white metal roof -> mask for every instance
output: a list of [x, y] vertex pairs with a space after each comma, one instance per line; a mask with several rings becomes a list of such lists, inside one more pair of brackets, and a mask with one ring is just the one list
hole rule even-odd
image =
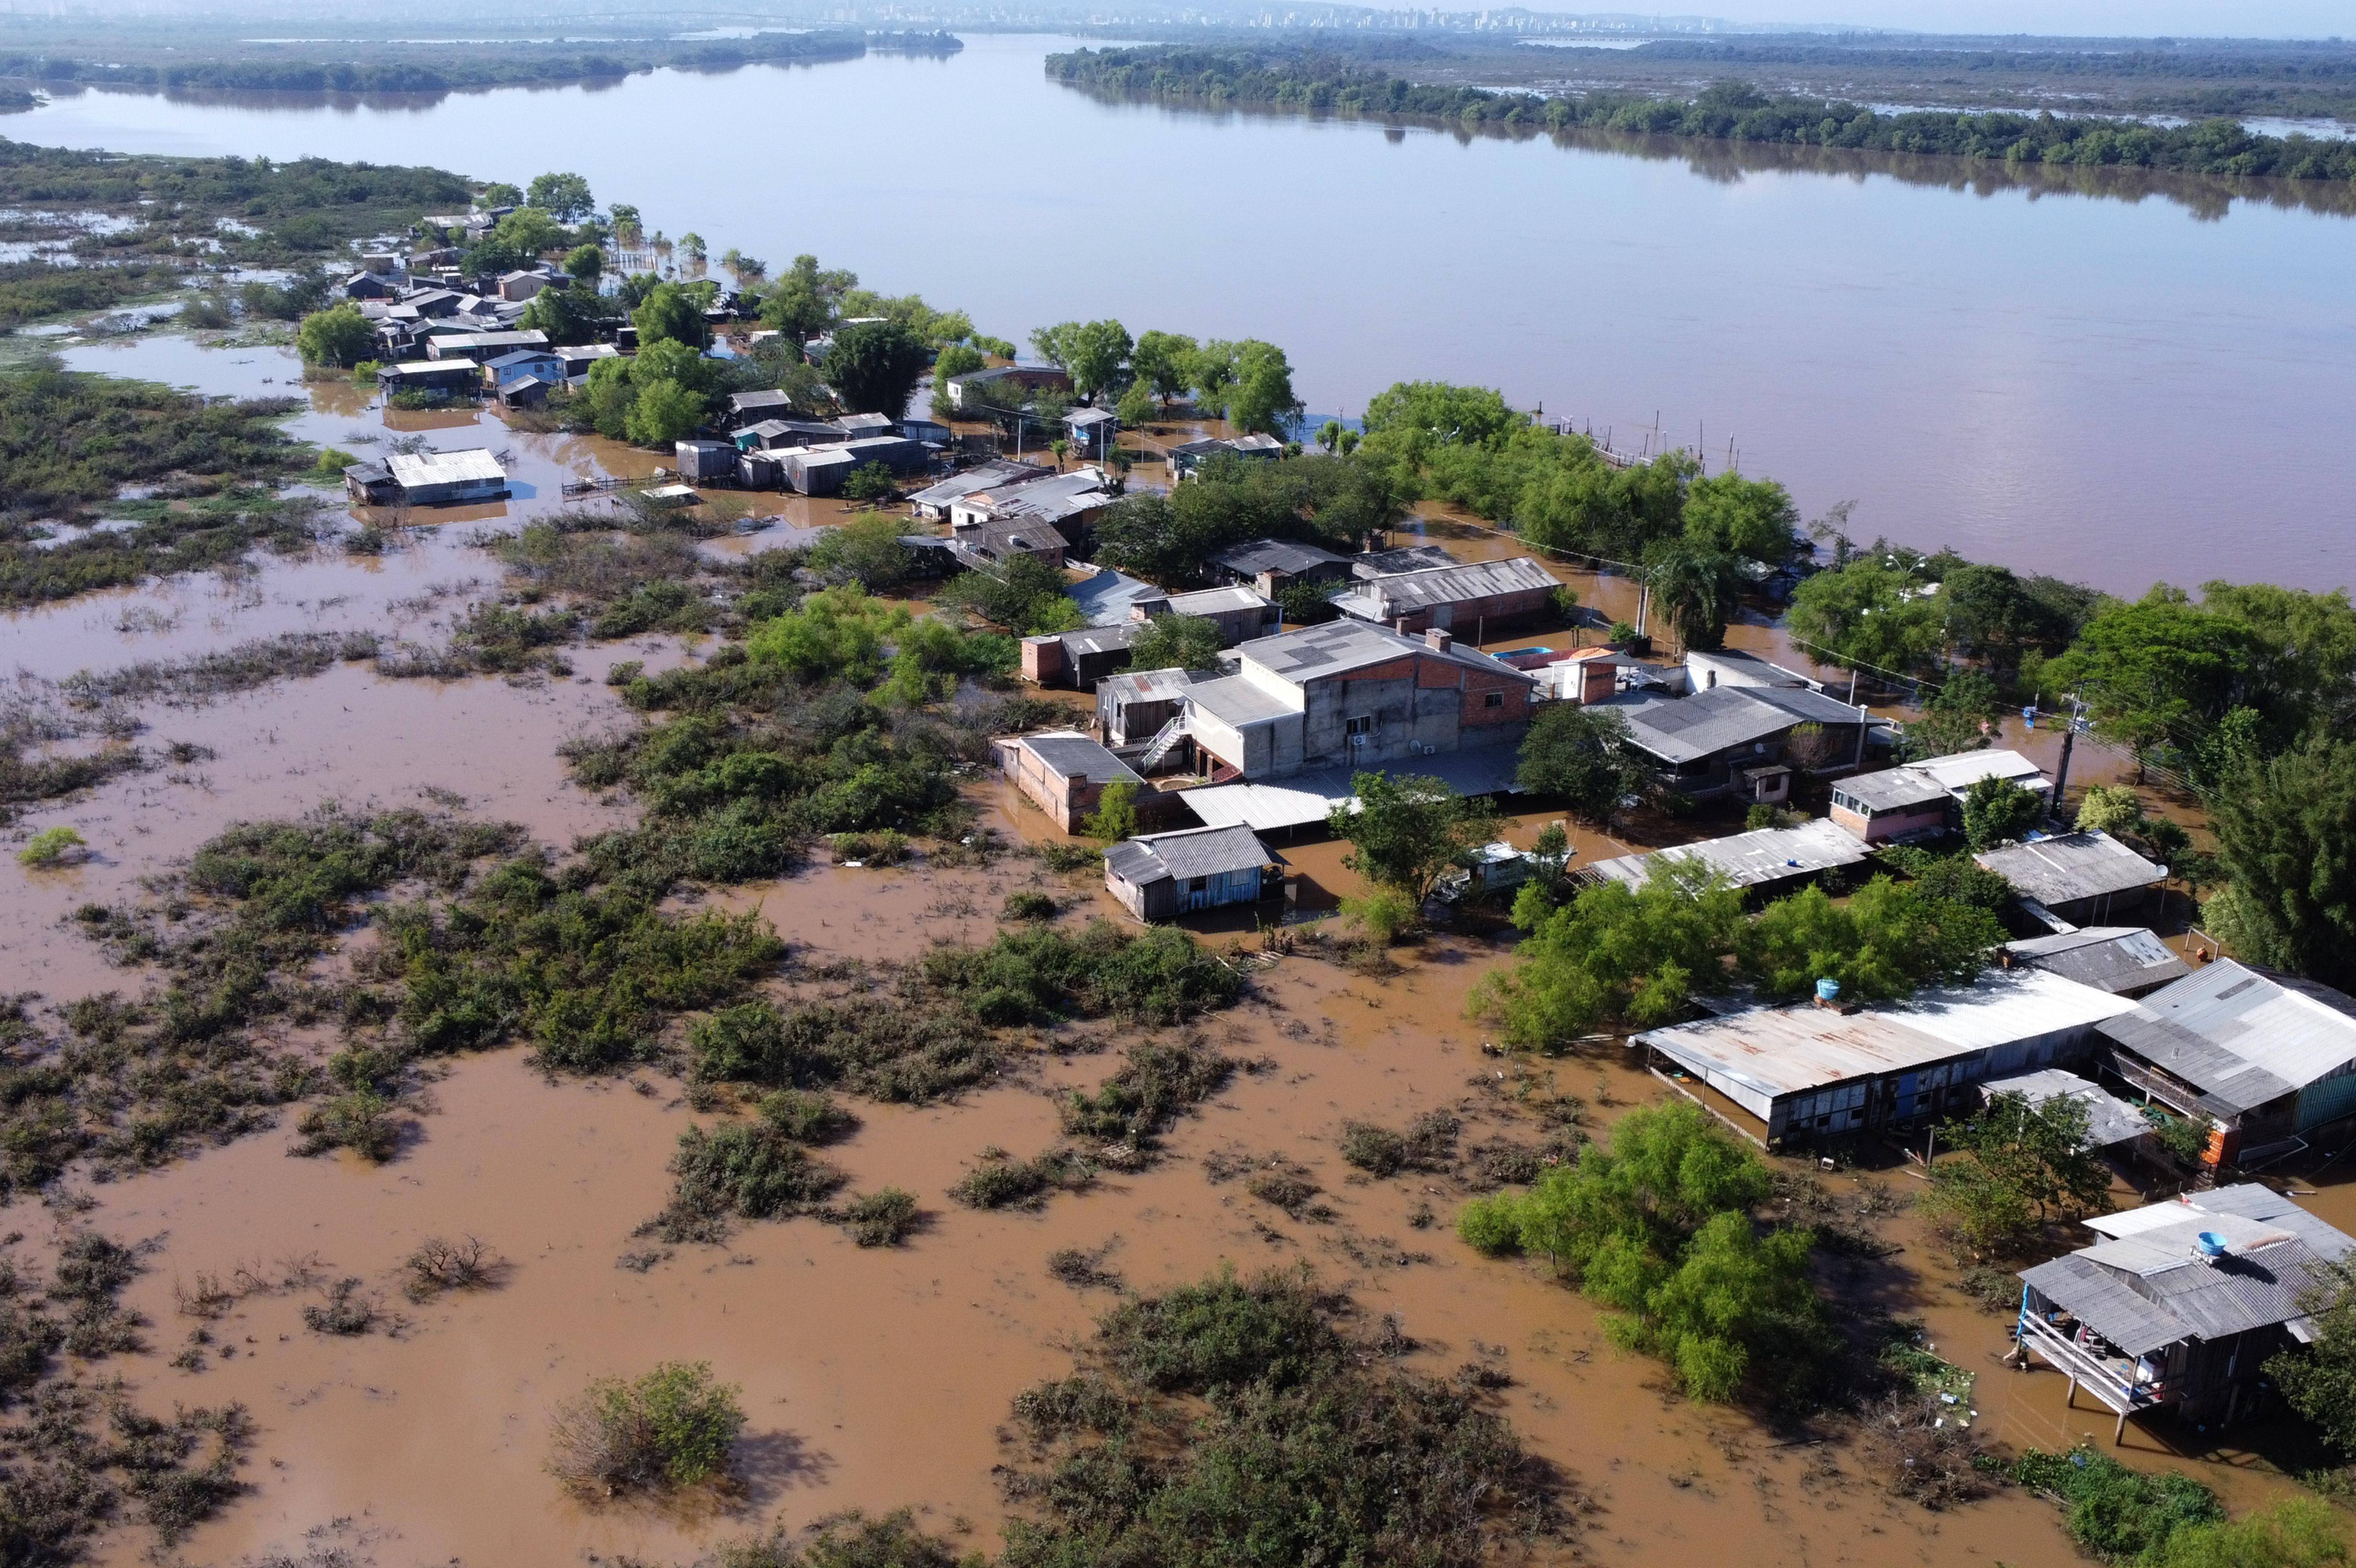
[[2356, 1061], [2356, 999], [2319, 985], [2256, 972], [2231, 959], [2222, 959], [2151, 994], [2106, 1032], [2132, 1051], [2191, 1083], [2220, 1108], [2245, 1110], [2312, 1083]]
[[1941, 756], [1908, 765], [1929, 775], [1954, 795], [1960, 798], [1977, 779], [1990, 775], [2004, 777], [2024, 787], [2046, 791], [2051, 784], [2036, 763], [2015, 751], [1986, 749]]
[[1596, 875], [1633, 885], [1644, 882], [1655, 859], [1694, 860], [1720, 872], [1740, 888], [1855, 864], [1868, 859], [1869, 850], [1856, 837], [1828, 820], [1817, 818], [1791, 828], [1764, 829], [1596, 862], [1588, 869]]
[[2065, 1097], [2079, 1101], [2088, 1113], [2088, 1145], [2098, 1149], [2132, 1139], [2151, 1130], [2151, 1124], [2134, 1107], [2077, 1074], [2060, 1069], [2047, 1069], [2013, 1077], [1984, 1083], [1980, 1089], [1989, 1099], [2005, 1093], [2024, 1095], [2032, 1108], [2040, 1108], [2052, 1099]]
[[1172, 612], [1180, 615], [1206, 616], [1231, 612], [1267, 608], [1268, 602], [1248, 586], [1231, 585], [1173, 595], [1168, 602]]
[[493, 454], [485, 449], [476, 448], [458, 451], [391, 454], [384, 460], [393, 479], [404, 488], [478, 481], [504, 481], [506, 473]]
[[1636, 1038], [1697, 1070], [1721, 1076], [1770, 1099], [1844, 1081], [1920, 1066], [2083, 1026], [2132, 1010], [2134, 1004], [2040, 971], [1992, 971], [1967, 986], [1921, 991], [1907, 1004], [1846, 1014], [1813, 1007], [1758, 1008], [1644, 1033]]
[[2091, 831], [2036, 838], [1983, 852], [1974, 857], [1981, 867], [2003, 876], [2018, 893], [2050, 907], [2156, 885], [2166, 880], [2167, 867], [2147, 860], [2105, 833]]

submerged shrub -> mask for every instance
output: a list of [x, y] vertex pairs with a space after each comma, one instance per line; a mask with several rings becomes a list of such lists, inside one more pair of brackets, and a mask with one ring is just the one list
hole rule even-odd
[[584, 1497], [611, 1497], [629, 1491], [666, 1492], [722, 1479], [745, 1421], [735, 1387], [716, 1382], [707, 1363], [667, 1362], [632, 1381], [612, 1377], [594, 1380], [582, 1394], [558, 1407], [552, 1426], [552, 1451], [547, 1468], [570, 1490]]
[[852, 1200], [841, 1209], [840, 1221], [849, 1229], [856, 1243], [862, 1247], [897, 1244], [915, 1230], [921, 1217], [915, 1196], [895, 1187], [887, 1187]]
[[1094, 1168], [1079, 1157], [1055, 1150], [1026, 1161], [1016, 1159], [1001, 1149], [985, 1150], [979, 1163], [949, 1190], [951, 1197], [971, 1208], [992, 1210], [1012, 1207], [1035, 1208], [1054, 1191], [1083, 1189], [1094, 1181]]
[[17, 853], [18, 863], [28, 868], [48, 868], [63, 864], [77, 852], [86, 848], [86, 842], [74, 827], [60, 825], [44, 830], [33, 836]]

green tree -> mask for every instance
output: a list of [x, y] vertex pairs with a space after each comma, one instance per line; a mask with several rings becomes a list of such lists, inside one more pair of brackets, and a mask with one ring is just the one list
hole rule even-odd
[[2273, 1377], [2291, 1407], [2317, 1427], [2321, 1437], [2344, 1456], [2356, 1458], [2356, 1262], [2343, 1259], [2321, 1263], [2316, 1285], [2301, 1303], [2313, 1317], [2315, 1335], [2306, 1346], [2286, 1349], [2269, 1360], [2265, 1370]]
[[642, 446], [667, 448], [693, 434], [702, 426], [709, 407], [703, 394], [668, 378], [636, 384], [636, 395], [626, 416], [625, 431], [628, 440]]
[[563, 271], [577, 283], [594, 286], [602, 275], [604, 264], [604, 251], [595, 244], [583, 244], [567, 252], [563, 261]]
[[2083, 691], [2097, 734], [2129, 747], [2136, 757], [2139, 783], [2143, 768], [2154, 748], [2171, 741], [2188, 746], [2231, 709], [2236, 690], [2254, 655], [2253, 634], [2241, 622], [2192, 606], [2182, 592], [2161, 584], [2136, 603], [2111, 603], [2096, 613], [2066, 652], [2045, 665], [2042, 678], [2049, 689]]
[[1976, 853], [2005, 843], [2019, 840], [2043, 822], [2048, 810], [2043, 795], [1992, 773], [1973, 781], [1966, 791], [1961, 810], [1966, 843]]
[[2211, 826], [2217, 837], [2217, 861], [2229, 884], [2204, 905], [2205, 923], [2236, 954], [2250, 962], [2285, 969], [2343, 989], [2356, 988], [2356, 741], [2318, 733], [2286, 752], [2245, 763], [2208, 798]]
[[1730, 469], [1718, 475], [1695, 480], [1688, 488], [1684, 512], [1685, 537], [1692, 545], [1706, 551], [1731, 553], [1769, 563], [1782, 563], [1793, 555], [1799, 531], [1800, 516], [1784, 485], [1771, 480], [1751, 480]]
[[1568, 1047], [1608, 1021], [1650, 1026], [1672, 1020], [1684, 1010], [1692, 993], [1721, 988], [1728, 979], [1726, 960], [1736, 949], [1744, 922], [1742, 894], [1697, 860], [1656, 856], [1643, 885], [1605, 880], [1584, 888], [1560, 907], [1537, 883], [1526, 883], [1515, 904], [1514, 922], [1530, 934], [1517, 948], [1514, 968], [1491, 973], [1474, 990], [1471, 1010], [1494, 1019], [1510, 1044], [1549, 1051]]
[[1134, 837], [1139, 830], [1140, 821], [1135, 804], [1139, 786], [1127, 781], [1116, 781], [1106, 784], [1100, 795], [1098, 810], [1082, 821], [1083, 831], [1088, 836], [1106, 842], [1115, 842]]
[[1508, 407], [1501, 392], [1489, 389], [1463, 387], [1440, 382], [1400, 382], [1370, 400], [1362, 421], [1366, 436], [1393, 443], [1414, 442], [1429, 446], [1490, 442], [1526, 423], [1526, 416]]
[[900, 539], [905, 528], [897, 518], [875, 513], [865, 513], [823, 531], [809, 550], [809, 568], [825, 577], [855, 581], [870, 592], [884, 592], [904, 585], [914, 567], [914, 554]]
[[708, 327], [700, 307], [683, 286], [673, 283], [660, 283], [652, 288], [632, 314], [641, 352], [657, 341], [670, 340], [701, 350], [708, 342]]
[[2036, 1105], [2019, 1092], [1994, 1094], [1977, 1116], [1943, 1124], [1937, 1137], [1951, 1154], [1933, 1166], [1930, 1206], [1964, 1244], [1980, 1256], [2011, 1252], [2042, 1228], [2109, 1208], [2110, 1172], [2092, 1143], [2086, 1104], [2072, 1095], [2057, 1094]]
[[1062, 571], [1033, 556], [1017, 555], [1001, 563], [996, 570], [968, 571], [954, 579], [936, 595], [936, 602], [946, 608], [966, 611], [1023, 636], [1076, 629], [1086, 623], [1076, 602], [1067, 595]]
[[840, 328], [828, 349], [821, 370], [848, 411], [884, 413], [895, 421], [904, 416], [915, 389], [931, 365], [931, 352], [925, 341], [908, 327], [888, 320], [856, 324]]
[[570, 224], [578, 222], [594, 213], [594, 204], [587, 181], [581, 175], [567, 173], [545, 173], [535, 177], [530, 183], [525, 197], [525, 205], [544, 211], [560, 222]]
[[746, 254], [737, 248], [732, 247], [721, 258], [721, 266], [735, 278], [740, 287], [747, 287], [766, 277], [767, 267], [765, 261]]
[[634, 205], [616, 203], [608, 210], [616, 239], [626, 244], [634, 244], [643, 238], [641, 213]]
[[1476, 1200], [1460, 1219], [1460, 1232], [1485, 1251], [1516, 1250], [1544, 1260], [1607, 1310], [1606, 1328], [1615, 1342], [1663, 1360], [1690, 1397], [1724, 1402], [1751, 1386], [1772, 1396], [1807, 1385], [1830, 1349], [1831, 1336], [1806, 1273], [1813, 1237], [1805, 1229], [1760, 1231], [1751, 1214], [1772, 1189], [1767, 1166], [1688, 1102], [1675, 1101], [1632, 1111], [1613, 1126], [1608, 1144], [1589, 1144], [1574, 1162], [1547, 1170], [1526, 1194]]
[[1820, 887], [1811, 887], [1770, 904], [1750, 922], [1740, 941], [1740, 966], [1768, 995], [1804, 997], [1820, 978], [1836, 979], [1845, 1000], [1885, 1002], [1903, 999], [1923, 985], [1964, 983], [1981, 972], [2007, 933], [1987, 908], [1942, 897], [1921, 881], [1901, 882], [1878, 875], [1844, 901], [1836, 901]]
[[1131, 667], [1141, 670], [1175, 668], [1195, 670], [1215, 668], [1223, 643], [1217, 623], [1205, 618], [1176, 614], [1164, 614], [1151, 618], [1131, 643]]
[[1272, 433], [1300, 413], [1302, 406], [1293, 389], [1290, 364], [1282, 351], [1273, 345], [1248, 338], [1238, 345], [1234, 377], [1225, 394], [1225, 416], [1238, 431]]
[[1115, 411], [1124, 428], [1140, 429], [1151, 421], [1157, 411], [1154, 400], [1144, 379], [1140, 379], [1132, 380], [1120, 395]]
[[986, 368], [989, 360], [979, 349], [964, 344], [952, 344], [943, 348], [936, 357], [934, 370], [937, 384], [944, 385], [951, 379]]
[[1688, 648], [1708, 650], [1722, 646], [1726, 629], [1737, 613], [1745, 582], [1741, 556], [1682, 541], [1659, 548], [1648, 567], [1647, 574], [1655, 601], [1675, 628], [1681, 642]]
[[857, 467], [843, 482], [841, 493], [845, 499], [854, 501], [882, 501], [894, 497], [898, 491], [897, 482], [890, 468], [880, 462], [870, 462]]
[[534, 295], [518, 319], [519, 329], [544, 332], [552, 346], [572, 346], [599, 341], [608, 317], [606, 304], [601, 297], [584, 286], [565, 289], [545, 289]]
[[1086, 323], [1067, 322], [1033, 331], [1032, 344], [1049, 363], [1069, 374], [1076, 395], [1090, 400], [1112, 384], [1135, 348], [1130, 334], [1119, 321], [1109, 319]]
[[1441, 779], [1376, 772], [1353, 775], [1352, 802], [1334, 807], [1328, 819], [1329, 830], [1353, 846], [1343, 863], [1372, 883], [1396, 889], [1420, 902], [1429, 896], [1439, 874], [1495, 838], [1498, 827], [1495, 807], [1486, 797], [1465, 797]]
[[1541, 708], [1522, 744], [1515, 783], [1526, 793], [1558, 797], [1580, 818], [1608, 828], [1623, 797], [1641, 792], [1647, 774], [1630, 749], [1628, 725], [1616, 710], [1557, 701]]
[[494, 182], [483, 186], [476, 199], [478, 208], [486, 211], [501, 207], [513, 207], [521, 205], [525, 198], [521, 189], [514, 185], [502, 182]]
[[1194, 338], [1182, 335], [1149, 330], [1139, 336], [1130, 355], [1130, 364], [1139, 381], [1147, 385], [1165, 407], [1186, 393], [1193, 385], [1194, 362], [1200, 348]]
[[2289, 1498], [2237, 1520], [2186, 1523], [2170, 1532], [2158, 1562], [2160, 1568], [2344, 1568], [2351, 1561], [2346, 1530], [2340, 1515], [2328, 1504], [2313, 1498]]
[[706, 242], [700, 233], [689, 231], [682, 234], [677, 243], [678, 251], [690, 262], [699, 267], [706, 261], [708, 254]]
[[1932, 697], [1920, 718], [1906, 724], [1901, 742], [1902, 761], [1912, 762], [1987, 748], [2001, 707], [1995, 681], [1975, 669], [1954, 669]]
[[585, 1496], [603, 1496], [635, 1488], [668, 1489], [699, 1485], [724, 1473], [745, 1420], [734, 1387], [716, 1382], [707, 1363], [668, 1362], [635, 1381], [604, 1377], [592, 1382], [582, 1396], [558, 1408], [550, 1469], [568, 1486]]
[[305, 316], [297, 331], [297, 347], [305, 363], [347, 368], [369, 356], [375, 347], [374, 325], [355, 305], [345, 304]]
[[857, 284], [856, 275], [847, 271], [821, 269], [815, 255], [798, 255], [763, 302], [760, 314], [765, 325], [804, 343], [826, 331], [838, 318], [838, 302]]
[[1944, 642], [1944, 614], [1922, 575], [1921, 558], [1878, 544], [1840, 569], [1811, 574], [1795, 589], [1786, 623], [1796, 639], [1845, 661], [1901, 672], [1925, 667], [1938, 653]]
[[2091, 785], [2083, 796], [2074, 825], [2078, 831], [2100, 831], [2117, 837], [2132, 836], [2145, 820], [2141, 800], [2128, 785]]

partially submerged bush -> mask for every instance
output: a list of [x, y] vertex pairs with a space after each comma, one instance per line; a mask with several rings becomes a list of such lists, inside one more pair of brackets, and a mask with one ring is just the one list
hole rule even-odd
[[27, 868], [46, 869], [64, 864], [86, 850], [86, 841], [72, 827], [60, 825], [50, 827], [33, 836], [17, 854], [18, 862]]
[[1508, 1424], [1487, 1405], [1494, 1395], [1468, 1380], [1444, 1384], [1375, 1365], [1374, 1347], [1355, 1342], [1338, 1325], [1348, 1306], [1298, 1273], [1239, 1281], [1230, 1274], [1117, 1307], [1106, 1315], [1076, 1375], [1037, 1386], [1018, 1398], [1014, 1414], [1039, 1454], [1034, 1467], [1014, 1470], [1009, 1489], [1037, 1509], [1007, 1526], [1007, 1568], [1055, 1568], [1082, 1563], [1414, 1563], [1419, 1568], [1472, 1568], [1507, 1543], [1553, 1528], [1551, 1499]]
[[667, 1492], [723, 1480], [745, 1419], [737, 1400], [738, 1389], [716, 1382], [707, 1363], [668, 1362], [632, 1381], [612, 1377], [596, 1380], [580, 1395], [557, 1408], [552, 1425], [551, 1473], [577, 1496], [608, 1498], [632, 1491]]
[[1902, 1392], [1893, 1393], [1865, 1414], [1864, 1423], [1869, 1449], [1890, 1490], [1933, 1509], [1976, 1499], [1987, 1491], [1983, 1446], [1975, 1430], [1965, 1423], [1963, 1407], [1944, 1403], [1934, 1394]]
[[484, 1242], [470, 1235], [453, 1242], [438, 1237], [427, 1237], [404, 1263], [411, 1277], [405, 1288], [411, 1299], [423, 1303], [446, 1291], [474, 1289], [490, 1285], [502, 1265]]
[[2066, 1527], [2073, 1541], [2090, 1552], [2115, 1563], [2164, 1563], [2169, 1560], [2169, 1548], [2179, 1532], [2222, 1521], [2226, 1512], [2214, 1491], [2190, 1477], [2176, 1474], [2135, 1472], [2083, 1443], [2062, 1454], [2029, 1448], [2013, 1466], [2013, 1479], [2058, 1501], [2066, 1509]]
[[925, 1005], [904, 989], [899, 1006], [804, 1002], [782, 1008], [764, 998], [722, 1009], [691, 1027], [688, 1043], [698, 1079], [801, 1087], [838, 1086], [870, 1098], [896, 1103], [928, 1104], [992, 1077], [1000, 1055], [980, 1029], [959, 1010]]
[[678, 1179], [670, 1206], [666, 1211], [667, 1235], [678, 1232], [680, 1239], [705, 1239], [694, 1233], [697, 1224], [722, 1216], [762, 1221], [807, 1211], [832, 1194], [846, 1179], [842, 1173], [815, 1157], [775, 1125], [762, 1121], [682, 1132], [670, 1168]]
[[1144, 1149], [1183, 1115], [1226, 1085], [1238, 1063], [1192, 1039], [1176, 1041], [1142, 1041], [1128, 1048], [1122, 1066], [1090, 1096], [1073, 1091], [1062, 1107], [1063, 1126], [1070, 1136]]
[[1345, 1122], [1338, 1148], [1346, 1162], [1376, 1177], [1389, 1177], [1408, 1169], [1428, 1172], [1442, 1172], [1452, 1167], [1461, 1122], [1453, 1114], [1443, 1110], [1421, 1114], [1402, 1132], [1363, 1122]]
[[1033, 890], [1018, 890], [1006, 895], [1001, 912], [1003, 917], [1010, 920], [1040, 921], [1051, 919], [1057, 913], [1057, 906], [1054, 899], [1048, 895]]
[[371, 1089], [364, 1088], [333, 1097], [309, 1109], [297, 1124], [298, 1140], [290, 1152], [299, 1157], [315, 1157], [341, 1147], [375, 1164], [389, 1160], [399, 1147], [400, 1129], [392, 1115], [392, 1102]]
[[1082, 1189], [1093, 1183], [1094, 1168], [1085, 1160], [1066, 1151], [1051, 1151], [1030, 1160], [1019, 1160], [1001, 1149], [985, 1149], [978, 1164], [950, 1189], [950, 1196], [971, 1208], [991, 1210], [1012, 1207], [1035, 1208], [1053, 1191]]
[[896, 1245], [916, 1228], [921, 1216], [915, 1196], [898, 1188], [887, 1187], [858, 1198], [842, 1206], [838, 1215], [860, 1247]]
[[363, 1291], [363, 1282], [356, 1277], [345, 1277], [322, 1288], [320, 1301], [304, 1306], [301, 1313], [305, 1325], [316, 1332], [339, 1336], [362, 1335], [377, 1324], [380, 1315], [376, 1302]]

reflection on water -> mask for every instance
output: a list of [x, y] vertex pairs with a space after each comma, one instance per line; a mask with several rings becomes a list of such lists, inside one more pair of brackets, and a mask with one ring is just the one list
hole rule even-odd
[[[869, 285], [967, 308], [984, 331], [1021, 341], [1033, 327], [1073, 317], [1283, 345], [1308, 406], [1349, 415], [1398, 379], [1474, 381], [1634, 445], [1684, 445], [1785, 480], [1806, 514], [1854, 498], [1853, 530], [2080, 578], [2122, 593], [2223, 576], [2328, 588], [2349, 580], [2356, 453], [2342, 427], [2356, 385], [2356, 230], [2321, 189], [2180, 184], [2114, 170], [2008, 170], [1940, 160], [1584, 134], [1531, 143], [1353, 122], [1103, 101], [1044, 80], [1043, 56], [1077, 40], [980, 34], [950, 59], [878, 55], [814, 69], [637, 75], [597, 93], [576, 88], [458, 95], [429, 107], [280, 107], [85, 92], [11, 120], [12, 135], [53, 145], [430, 164], [521, 182], [552, 165], [580, 170], [602, 198], [637, 203], [648, 227], [780, 261], [805, 251], [857, 270]], [[796, 165], [789, 192], [748, 181], [742, 159], [680, 157], [682, 144], [856, 149]]]

